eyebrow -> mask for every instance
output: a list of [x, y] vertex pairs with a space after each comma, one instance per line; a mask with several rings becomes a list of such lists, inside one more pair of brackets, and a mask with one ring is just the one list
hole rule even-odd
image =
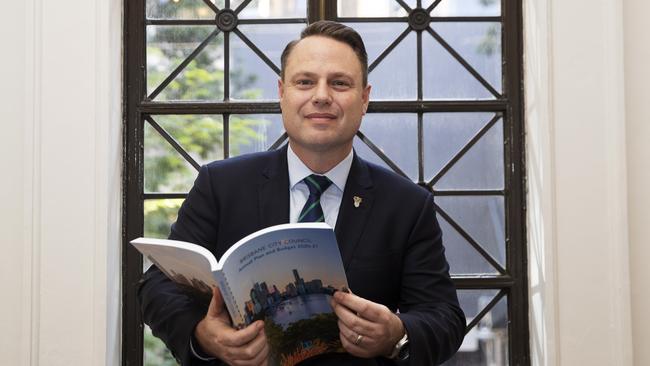
[[[293, 80], [298, 77], [309, 77], [314, 78], [318, 77], [318, 74], [311, 72], [305, 71], [301, 71], [303, 72], [298, 72], [292, 77], [292, 81]], [[342, 72], [336, 72], [326, 76], [328, 76], [328, 78], [336, 78], [343, 77], [347, 78], [351, 80], [354, 80], [353, 76], [349, 74]]]

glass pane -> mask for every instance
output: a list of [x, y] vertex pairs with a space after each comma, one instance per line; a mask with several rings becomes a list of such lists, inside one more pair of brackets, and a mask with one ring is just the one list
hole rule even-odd
[[176, 221], [178, 210], [184, 200], [182, 199], [153, 199], [153, 200], [144, 200], [144, 236], [154, 238], [165, 238], [169, 237], [171, 224]]
[[374, 100], [389, 99], [389, 100], [402, 99], [417, 99], [417, 71], [416, 48], [416, 36], [414, 32], [410, 32], [376, 67], [369, 75], [369, 82], [372, 86], [370, 97]]
[[445, 17], [449, 16], [501, 16], [501, 0], [443, 0], [432, 10], [431, 15], [435, 16]]
[[[405, 0], [404, 2], [412, 9], [417, 7], [417, 0]], [[421, 7], [425, 9], [429, 7], [434, 1], [435, 0], [422, 0], [421, 3]]]
[[[373, 113], [365, 116], [360, 130], [394, 163], [413, 180], [417, 182], [417, 115], [413, 114], [377, 114]], [[354, 147], [361, 157], [376, 164], [386, 167], [390, 170], [380, 157], [371, 150], [364, 142], [357, 138], [354, 139]]]
[[504, 185], [504, 147], [503, 124], [501, 118], [463, 156], [460, 160], [455, 163], [452, 167], [433, 187], [438, 190], [453, 189], [503, 189]]
[[[307, 14], [307, 1], [301, 0], [294, 0], [290, 1], [284, 0], [253, 0], [239, 13], [239, 17], [243, 19], [276, 18], [305, 18]], [[235, 9], [244, 1], [240, 0], [231, 1], [231, 8]]]
[[423, 87], [424, 97], [430, 99], [494, 99], [494, 96], [437, 41], [427, 32], [423, 32], [422, 36], [423, 68]]
[[[281, 61], [281, 54], [287, 44], [291, 41], [299, 38], [301, 32], [306, 26], [302, 23], [296, 24], [273, 24], [251, 25], [239, 25], [238, 29], [254, 43], [276, 66], [280, 67]], [[273, 74], [273, 78], [277, 79], [277, 75]], [[277, 94], [277, 90], [273, 91]]]
[[438, 213], [437, 218], [443, 234], [443, 243], [445, 247], [445, 254], [450, 266], [450, 273], [454, 275], [498, 274], [498, 272], [487, 260], [472, 247], [470, 243], [466, 240]]
[[[492, 308], [466, 336], [458, 352], [448, 361], [442, 365], [446, 366], [505, 366], [509, 364], [508, 336], [507, 298], [504, 297]], [[463, 308], [466, 312], [468, 323], [492, 298], [491, 294], [475, 290], [470, 290], [474, 294], [462, 294], [470, 291], [459, 291], [459, 299]], [[477, 309], [476, 313], [472, 311], [472, 307]], [[486, 290], [489, 292], [494, 290]]]
[[165, 193], [176, 192], [186, 192], [190, 189], [197, 174], [197, 170], [179, 154], [149, 123], [144, 123], [144, 192], [161, 192]]
[[337, 7], [339, 17], [402, 17], [407, 16], [406, 10], [398, 3], [394, 0], [338, 0]]
[[277, 114], [270, 114], [266, 115], [231, 115], [230, 120], [229, 152], [231, 157], [243, 154], [256, 152], [265, 151], [282, 136], [284, 130], [281, 115]]
[[382, 52], [403, 32], [407, 29], [407, 25], [404, 23], [346, 23], [346, 25], [356, 30], [361, 36], [364, 42], [368, 56], [368, 65], [371, 65]]
[[457, 52], [495, 89], [500, 93], [502, 89], [501, 81], [502, 79], [501, 24], [492, 22], [445, 22], [443, 23], [432, 23], [431, 26]]
[[239, 38], [233, 34], [230, 38], [230, 89], [231, 99], [250, 100], [278, 99], [277, 83], [278, 75]]
[[[152, 19], [215, 19], [216, 13], [201, 0], [146, 0], [146, 10], [147, 18]], [[218, 0], [217, 5], [220, 9], [223, 5], [223, 0]]]
[[150, 328], [146, 325], [144, 327], [144, 351], [143, 360], [144, 366], [174, 366], [178, 365], [171, 354], [162, 341], [154, 336], [153, 335]]
[[[151, 93], [200, 45], [215, 28], [211, 26], [147, 26], [147, 94]], [[155, 99], [160, 100], [223, 100], [223, 35], [219, 34], [197, 55]]]
[[436, 199], [437, 204], [457, 223], [489, 253], [500, 264], [505, 267], [505, 228], [504, 197], [500, 196], [438, 196]]
[[[236, 35], [232, 34], [230, 38], [230, 85], [232, 98], [242, 100], [278, 100], [277, 80], [279, 76]], [[299, 37], [300, 31], [304, 28], [304, 24], [292, 24], [288, 25], [248, 25], [239, 27], [243, 34], [252, 42], [280, 69], [280, 54], [288, 42]]]
[[[184, 200], [182, 199], [157, 199], [153, 200], [145, 200], [143, 204], [144, 218], [144, 237], [161, 238], [169, 238], [171, 224], [176, 221], [178, 210]], [[143, 273], [151, 266], [151, 262], [147, 257], [143, 257]]]
[[221, 115], [160, 115], [152, 117], [201, 165], [217, 160], [223, 159], [223, 119]]
[[468, 324], [489, 304], [500, 291], [497, 289], [463, 289], [457, 291], [459, 302], [462, 309], [465, 314]]
[[432, 178], [479, 132], [481, 128], [485, 126], [494, 115], [493, 113], [428, 113], [423, 116], [424, 171], [427, 181]]

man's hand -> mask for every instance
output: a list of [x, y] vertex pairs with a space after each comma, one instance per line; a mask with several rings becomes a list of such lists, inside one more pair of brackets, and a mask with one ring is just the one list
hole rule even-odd
[[221, 293], [217, 288], [213, 288], [213, 294], [207, 314], [197, 325], [195, 329], [195, 337], [203, 351], [231, 365], [240, 366], [253, 366], [266, 365], [268, 360], [269, 348], [265, 334], [263, 321], [257, 321], [240, 330], [233, 329]]
[[336, 291], [332, 298], [331, 305], [339, 319], [338, 324], [340, 331], [340, 338], [343, 346], [350, 354], [360, 357], [368, 358], [380, 356], [388, 356], [392, 353], [393, 348], [406, 332], [401, 320], [385, 306], [342, 291]]

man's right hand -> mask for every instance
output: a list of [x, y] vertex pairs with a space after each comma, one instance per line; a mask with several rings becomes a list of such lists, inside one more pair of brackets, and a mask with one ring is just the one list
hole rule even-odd
[[265, 334], [263, 321], [257, 321], [240, 330], [233, 329], [221, 293], [217, 288], [213, 288], [213, 294], [207, 314], [197, 325], [195, 329], [195, 337], [203, 351], [231, 365], [238, 366], [253, 366], [266, 365], [268, 360], [269, 348]]

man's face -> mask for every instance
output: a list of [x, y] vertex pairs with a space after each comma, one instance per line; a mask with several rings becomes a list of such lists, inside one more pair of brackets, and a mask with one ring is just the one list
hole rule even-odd
[[286, 62], [284, 80], [278, 81], [280, 101], [284, 126], [290, 138], [292, 148], [298, 153], [303, 152], [334, 153], [347, 154], [352, 146], [352, 141], [360, 126], [361, 120], [368, 106], [370, 86], [363, 87], [361, 64], [352, 48], [346, 44], [323, 36], [311, 36], [303, 39], [295, 45]]

